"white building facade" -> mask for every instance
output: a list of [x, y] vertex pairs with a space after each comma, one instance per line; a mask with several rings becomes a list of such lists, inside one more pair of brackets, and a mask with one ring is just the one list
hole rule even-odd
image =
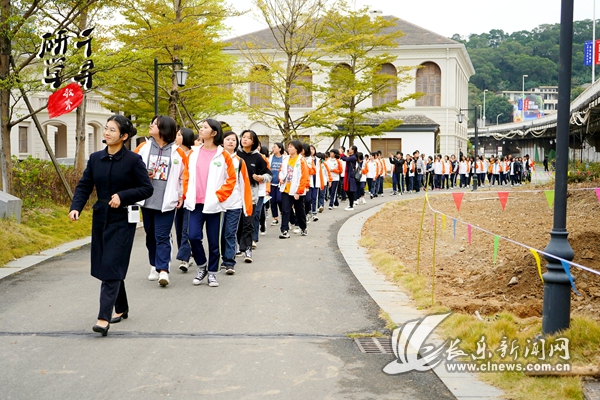
[[[76, 145], [76, 110], [55, 118], [49, 118], [47, 108], [36, 115], [57, 159], [71, 165], [75, 157]], [[39, 159], [50, 160], [49, 156], [34, 122], [31, 117], [15, 125], [11, 130], [11, 154], [20, 159], [24, 159], [30, 156]], [[85, 98], [86, 104], [86, 133], [85, 158], [87, 159], [92, 152], [102, 149], [102, 132], [108, 117], [113, 113], [101, 106], [102, 97], [92, 93], [88, 93]], [[29, 97], [33, 109], [37, 110], [47, 104], [51, 92], [39, 92]], [[16, 105], [16, 114], [27, 115], [27, 107], [21, 99]]]
[[[412, 122], [400, 125], [397, 129], [377, 138], [364, 138], [364, 144], [359, 140], [354, 141], [360, 151], [382, 150], [385, 154], [399, 150], [405, 153], [411, 153], [416, 150], [429, 155], [439, 152], [443, 154], [457, 154], [461, 150], [466, 153], [467, 131], [467, 123], [458, 124], [457, 114], [468, 107], [468, 80], [475, 72], [464, 45], [400, 19], [396, 19], [396, 28], [405, 34], [397, 41], [398, 47], [394, 49], [386, 49], [385, 52], [396, 56], [395, 62], [381, 67], [391, 71], [400, 70], [405, 67], [411, 67], [412, 81], [396, 90], [397, 99], [415, 92], [426, 93], [422, 98], [403, 103], [404, 110], [392, 115]], [[224, 50], [236, 58], [240, 69], [247, 71], [256, 67], [256, 63], [249, 62], [245, 54], [247, 47], [244, 43], [260, 44], [260, 51], [282, 61], [284, 54], [278, 53], [275, 46], [269, 46], [273, 41], [271, 32], [267, 29], [228, 40], [232, 44]], [[283, 140], [279, 129], [249, 118], [246, 114], [236, 113], [227, 115], [219, 115], [217, 119], [225, 121], [238, 133], [245, 129], [251, 129], [257, 132], [264, 146]], [[319, 151], [324, 151], [332, 145], [336, 146], [343, 143], [332, 143], [332, 138], [319, 135], [319, 130], [312, 128], [297, 131], [298, 137], [315, 145]], [[318, 65], [307, 65], [313, 73], [313, 83], [321, 83], [326, 80], [328, 71], [319, 72]], [[252, 83], [241, 85], [236, 89], [247, 99], [248, 104], [252, 104]], [[306, 102], [305, 107], [292, 108], [293, 117], [301, 116], [316, 103], [315, 97]], [[340, 58], [330, 57], [326, 60], [336, 64], [342, 64], [347, 61]], [[371, 99], [362, 103], [359, 107], [370, 107], [375, 99]], [[254, 44], [252, 52], [257, 52]]]

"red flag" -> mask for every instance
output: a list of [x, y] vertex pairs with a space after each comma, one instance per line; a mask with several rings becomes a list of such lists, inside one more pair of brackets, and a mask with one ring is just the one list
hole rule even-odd
[[456, 193], [452, 193], [454, 200], [456, 206], [458, 211], [460, 211], [460, 208], [464, 193], [460, 192], [454, 192]]
[[499, 192], [501, 191], [498, 192], [498, 196], [502, 206], [502, 209], [505, 210], [506, 205], [509, 193], [510, 192]]
[[595, 50], [594, 54], [595, 60], [595, 64], [598, 65], [600, 64], [600, 55], [599, 57], [600, 49], [600, 39], [597, 39], [595, 42]]
[[49, 97], [48, 104], [48, 112], [51, 119], [70, 112], [74, 110], [82, 103], [84, 94], [79, 84], [75, 83], [72, 83], [55, 92]]

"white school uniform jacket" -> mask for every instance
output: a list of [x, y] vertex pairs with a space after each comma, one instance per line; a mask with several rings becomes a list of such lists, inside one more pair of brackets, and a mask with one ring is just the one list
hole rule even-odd
[[245, 165], [245, 161], [241, 159], [235, 152], [231, 157], [233, 162], [236, 174], [236, 183], [230, 197], [225, 200], [224, 205], [226, 210], [238, 209], [242, 208], [245, 216], [249, 216], [253, 214], [252, 192], [247, 169]]
[[[183, 194], [183, 175], [185, 170], [187, 170], [187, 158], [184, 151], [175, 144], [171, 147], [171, 154], [165, 155], [171, 158], [171, 164], [164, 193], [161, 212], [171, 211], [175, 209], [179, 200]], [[148, 166], [150, 152], [152, 145], [148, 143], [150, 139], [138, 145], [134, 152], [140, 155], [146, 166]], [[145, 199], [137, 203], [141, 206], [145, 205]]]
[[331, 175], [331, 180], [334, 181], [339, 181], [340, 179], [340, 175], [343, 169], [342, 162], [338, 159], [329, 157], [326, 161], [328, 167]]
[[378, 166], [377, 161], [371, 158], [366, 164], [366, 177], [369, 179], [373, 179], [377, 177], [378, 175]]
[[[212, 214], [226, 211], [224, 202], [230, 197], [235, 187], [236, 179], [236, 173], [234, 164], [230, 155], [224, 151], [223, 146], [218, 146], [217, 150], [209, 166], [208, 179], [203, 213]], [[189, 155], [187, 172], [184, 173], [184, 192], [185, 194], [184, 207], [190, 211], [194, 211], [196, 203], [196, 171], [199, 152], [202, 146], [193, 146]]]
[[[298, 155], [295, 163], [293, 167], [292, 176], [289, 193], [291, 195], [304, 195], [309, 186], [309, 179], [308, 168], [306, 161], [302, 155]], [[279, 173], [280, 189], [282, 193], [285, 191], [286, 181], [288, 171], [288, 164], [290, 157], [289, 155], [285, 155], [282, 160], [281, 168]]]
[[442, 161], [434, 161], [434, 174], [438, 175], [442, 175], [444, 170]]

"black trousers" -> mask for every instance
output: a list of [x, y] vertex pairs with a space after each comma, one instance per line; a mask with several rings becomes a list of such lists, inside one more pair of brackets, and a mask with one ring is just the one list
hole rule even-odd
[[100, 295], [100, 308], [98, 316], [98, 320], [103, 320], [110, 321], [114, 307], [115, 313], [119, 314], [128, 311], [128, 304], [127, 297], [123, 280], [109, 280], [107, 281], [102, 281]]
[[[254, 212], [250, 217], [246, 217], [243, 211], [240, 215], [240, 222], [238, 226], [238, 235], [239, 250], [243, 252], [247, 250], [252, 248], [252, 236], [254, 232], [254, 223], [255, 219]], [[256, 207], [256, 204], [253, 206]]]
[[289, 231], [289, 226], [292, 206], [293, 206], [296, 218], [296, 222], [300, 229], [305, 230], [307, 227], [306, 220], [305, 207], [304, 200], [305, 196], [299, 196], [298, 200], [294, 199], [294, 197], [286, 193], [282, 193], [282, 211], [281, 232]]

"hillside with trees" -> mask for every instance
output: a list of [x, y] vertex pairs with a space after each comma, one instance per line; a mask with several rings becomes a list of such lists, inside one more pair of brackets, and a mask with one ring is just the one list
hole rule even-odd
[[[503, 100], [493, 93], [505, 90], [522, 90], [522, 76], [526, 73], [525, 89], [558, 84], [558, 65], [560, 24], [556, 24], [543, 24], [529, 31], [520, 31], [509, 34], [499, 29], [492, 29], [487, 33], [473, 34], [466, 38], [456, 35], [451, 38], [465, 45], [474, 66], [476, 73], [471, 79], [469, 106], [470, 108], [483, 103], [483, 90], [487, 88], [486, 103], [488, 122], [492, 123], [490, 116], [502, 113], [499, 123], [511, 122], [511, 115]], [[572, 99], [584, 91], [582, 85], [591, 83], [591, 66], [583, 66], [584, 41], [592, 39], [592, 19], [574, 22], [572, 70]], [[600, 74], [600, 68], [596, 68]]]

